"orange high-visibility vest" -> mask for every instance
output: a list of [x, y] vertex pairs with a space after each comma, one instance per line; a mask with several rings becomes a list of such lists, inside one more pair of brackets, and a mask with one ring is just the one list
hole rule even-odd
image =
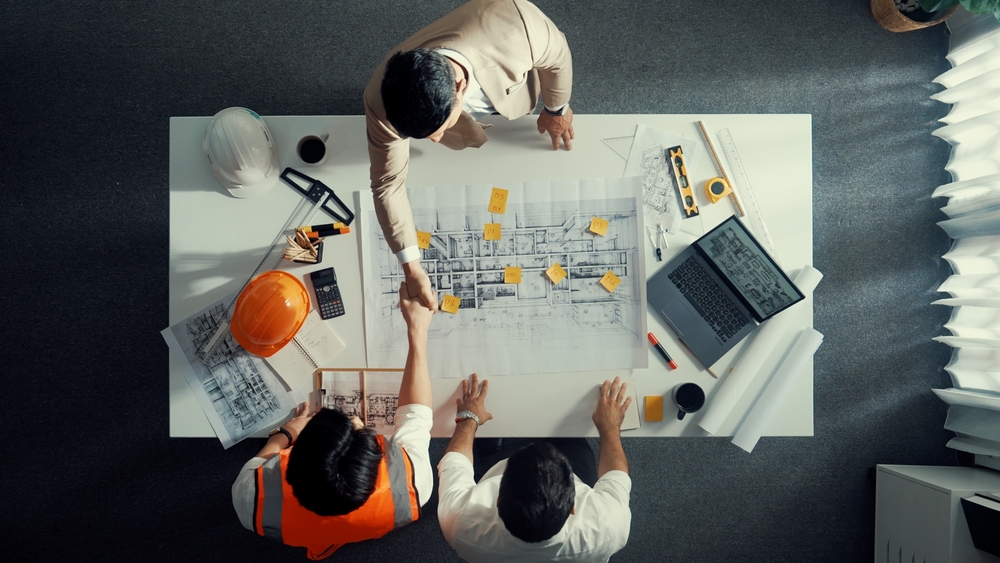
[[413, 480], [413, 469], [409, 458], [398, 444], [379, 435], [377, 439], [383, 455], [379, 468], [374, 492], [361, 507], [346, 515], [334, 516], [321, 516], [300, 505], [285, 477], [291, 447], [271, 458], [256, 470], [257, 493], [254, 514], [254, 527], [258, 534], [292, 546], [306, 547], [309, 559], [318, 560], [327, 557], [344, 544], [378, 538], [419, 518], [419, 503]]

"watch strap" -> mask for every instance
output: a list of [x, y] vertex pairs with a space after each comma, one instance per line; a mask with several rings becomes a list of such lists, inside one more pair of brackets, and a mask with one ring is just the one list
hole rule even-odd
[[469, 419], [473, 420], [477, 423], [477, 429], [481, 424], [479, 417], [474, 413], [470, 410], [464, 410], [457, 413], [455, 421], [457, 423], [462, 420]]
[[286, 447], [290, 447], [293, 443], [293, 439], [291, 433], [287, 430], [282, 427], [279, 427], [270, 433], [270, 437], [278, 433], [285, 434], [283, 435], [287, 438], [288, 444]]

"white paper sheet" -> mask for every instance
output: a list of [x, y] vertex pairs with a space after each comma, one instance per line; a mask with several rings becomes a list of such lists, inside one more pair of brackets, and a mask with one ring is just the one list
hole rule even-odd
[[752, 451], [770, 422], [777, 414], [781, 407], [782, 403], [797, 380], [807, 374], [807, 364], [822, 343], [823, 335], [811, 328], [806, 328], [799, 335], [785, 358], [746, 418], [739, 428], [731, 442], [748, 452]]
[[681, 136], [655, 129], [638, 124], [625, 169], [624, 176], [637, 176], [641, 177], [644, 217], [647, 225], [660, 225], [670, 233], [675, 233], [681, 230], [699, 236], [704, 233], [703, 223], [700, 216], [684, 219], [678, 200], [672, 172], [664, 153], [666, 149], [680, 145], [689, 171], [694, 169], [696, 142]]
[[[778, 342], [788, 331], [797, 314], [797, 309], [803, 302], [792, 306], [766, 321], [758, 328], [756, 333], [734, 368], [723, 380], [698, 421], [700, 427], [712, 434], [717, 433], [747, 388], [758, 375], [761, 368]], [[794, 279], [794, 284], [808, 299], [822, 278], [822, 273], [806, 264]]]
[[[496, 186], [509, 190], [505, 215], [488, 213], [491, 184], [451, 187], [410, 188], [409, 197], [417, 230], [433, 233], [430, 248], [423, 251], [422, 263], [440, 299], [446, 294], [463, 299], [458, 314], [438, 312], [430, 327], [428, 354], [431, 377], [466, 377], [475, 371], [479, 376], [647, 368], [644, 238], [638, 177], [622, 178], [504, 183]], [[404, 365], [407, 352], [406, 326], [398, 309], [398, 289], [404, 277], [398, 261], [386, 244], [374, 212], [372, 199], [361, 197], [359, 212], [365, 306], [366, 347], [369, 368], [397, 368]], [[504, 266], [522, 267], [521, 284], [503, 284]], [[558, 262], [570, 275], [556, 285], [543, 272]], [[502, 241], [484, 241], [484, 224], [501, 223]], [[610, 221], [606, 236], [599, 236], [587, 230], [594, 216]], [[622, 280], [612, 293], [598, 283], [609, 269]]]
[[226, 308], [237, 297], [234, 293], [164, 330], [161, 334], [181, 368], [187, 382], [224, 447], [228, 448], [257, 432], [271, 429], [290, 417], [298, 404], [305, 401], [306, 396], [298, 389], [288, 390], [262, 359], [247, 352], [235, 341], [228, 330], [209, 356], [200, 353], [203, 344], [213, 336]]

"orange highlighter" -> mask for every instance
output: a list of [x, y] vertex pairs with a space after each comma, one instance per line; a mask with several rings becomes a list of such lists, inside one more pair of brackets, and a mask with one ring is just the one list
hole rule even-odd
[[660, 354], [667, 362], [672, 369], [678, 369], [678, 365], [668, 354], [653, 334], [654, 333], [648, 332], [648, 339], [655, 347]]

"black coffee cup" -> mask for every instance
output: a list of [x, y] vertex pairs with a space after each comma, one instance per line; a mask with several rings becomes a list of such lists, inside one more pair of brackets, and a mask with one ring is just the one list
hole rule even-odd
[[701, 387], [694, 383], [685, 383], [677, 385], [673, 390], [672, 395], [673, 400], [678, 408], [677, 420], [682, 420], [686, 414], [696, 412], [704, 405], [705, 399], [705, 395]]
[[326, 140], [329, 135], [325, 133], [321, 136], [309, 135], [302, 138], [297, 145], [297, 152], [300, 159], [306, 164], [316, 166], [320, 165], [325, 161], [327, 154]]

